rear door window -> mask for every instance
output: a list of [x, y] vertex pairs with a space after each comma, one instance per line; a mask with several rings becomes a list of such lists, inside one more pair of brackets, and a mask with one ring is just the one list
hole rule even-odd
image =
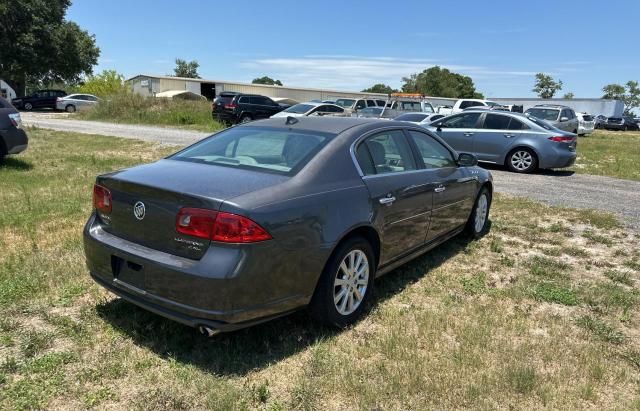
[[384, 100], [376, 100], [377, 105], [380, 107], [384, 107], [386, 103]]
[[499, 115], [497, 114], [487, 113], [484, 121], [483, 128], [486, 129], [501, 130], [505, 130], [509, 128], [509, 124], [511, 119], [509, 116]]
[[356, 151], [356, 156], [360, 165], [361, 169], [365, 175], [394, 173], [417, 169], [413, 153], [405, 137], [404, 133], [400, 130], [392, 130], [376, 134], [366, 139], [360, 143]]
[[435, 168], [456, 167], [456, 163], [450, 151], [434, 138], [424, 133], [410, 130], [409, 133], [419, 152], [424, 164], [427, 169]]
[[441, 128], [475, 128], [478, 120], [480, 116], [480, 113], [466, 113], [447, 118], [442, 120], [439, 124]]
[[510, 121], [508, 129], [511, 130], [522, 130], [529, 129], [529, 127], [521, 121], [517, 119], [512, 117]]
[[373, 107], [377, 106], [374, 100], [366, 100], [368, 108], [369, 107]]

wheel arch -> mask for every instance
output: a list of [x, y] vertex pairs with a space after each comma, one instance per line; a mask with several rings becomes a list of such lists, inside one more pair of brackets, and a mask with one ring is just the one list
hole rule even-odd
[[355, 226], [346, 231], [335, 244], [324, 264], [323, 270], [334, 255], [336, 251], [343, 243], [354, 237], [361, 237], [368, 241], [373, 248], [376, 268], [380, 262], [381, 244], [380, 237], [376, 229], [370, 225], [363, 224], [361, 225]]

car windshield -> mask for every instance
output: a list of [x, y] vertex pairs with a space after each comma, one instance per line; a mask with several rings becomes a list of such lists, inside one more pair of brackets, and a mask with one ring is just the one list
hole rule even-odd
[[542, 120], [539, 119], [539, 118], [531, 116], [528, 116], [528, 119], [539, 126], [547, 130], [551, 130], [555, 128], [551, 125]]
[[350, 108], [355, 102], [355, 100], [353, 99], [337, 99], [335, 103], [335, 104], [340, 106], [344, 108]]
[[536, 108], [532, 108], [525, 111], [530, 115], [543, 120], [552, 121], [556, 121], [558, 117], [559, 111], [558, 109]]
[[428, 115], [429, 114], [411, 113], [406, 113], [408, 114], [403, 114], [395, 118], [395, 120], [401, 121], [418, 122], [423, 121]]
[[183, 161], [211, 164], [230, 167], [261, 170], [283, 174], [295, 173], [318, 152], [331, 135], [327, 133], [305, 133], [284, 129], [279, 129], [255, 127], [237, 127], [225, 130], [204, 140], [173, 155], [168, 159]]
[[299, 114], [303, 114], [314, 108], [315, 106], [308, 104], [297, 104], [293, 106], [292, 106], [285, 110], [283, 111], [285, 112]]

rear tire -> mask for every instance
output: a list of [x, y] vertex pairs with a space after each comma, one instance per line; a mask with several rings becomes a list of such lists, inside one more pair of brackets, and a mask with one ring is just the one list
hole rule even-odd
[[73, 113], [76, 112], [76, 107], [74, 105], [70, 104], [65, 107], [65, 111], [69, 113]]
[[33, 108], [33, 104], [28, 102], [23, 104], [23, 108], [27, 111], [31, 111]]
[[251, 115], [245, 114], [240, 119], [239, 123], [242, 124], [244, 124], [253, 121], [253, 119]]
[[477, 197], [465, 229], [466, 233], [474, 239], [480, 238], [488, 232], [489, 224], [489, 212], [492, 198], [491, 193], [487, 187], [483, 187], [480, 191]]
[[339, 328], [344, 328], [356, 322], [362, 315], [369, 303], [373, 295], [373, 289], [376, 270], [376, 264], [372, 246], [364, 239], [360, 237], [352, 237], [345, 241], [335, 250], [324, 269], [309, 306], [310, 313], [314, 319], [326, 325]]
[[508, 154], [506, 159], [505, 164], [510, 171], [518, 173], [532, 173], [537, 169], [538, 165], [538, 160], [536, 155], [531, 149], [525, 148], [517, 148], [512, 151]]

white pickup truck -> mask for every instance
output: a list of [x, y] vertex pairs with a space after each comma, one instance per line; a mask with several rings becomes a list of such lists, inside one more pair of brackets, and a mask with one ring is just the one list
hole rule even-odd
[[439, 106], [437, 109], [437, 113], [447, 115], [455, 114], [461, 112], [465, 109], [470, 107], [481, 106], [485, 107], [498, 106], [503, 106], [500, 104], [492, 101], [479, 99], [460, 99], [455, 102], [453, 106]]

